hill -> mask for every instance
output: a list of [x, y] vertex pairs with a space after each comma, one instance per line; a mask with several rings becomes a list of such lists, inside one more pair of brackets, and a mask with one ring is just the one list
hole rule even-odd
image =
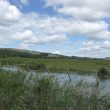
[[4, 58], [9, 57], [14, 57], [27, 58], [45, 58], [43, 57], [48, 58], [69, 58], [69, 56], [67, 56], [55, 54], [42, 52], [33, 51], [27, 50], [16, 49], [10, 48], [0, 48], [0, 57]]
[[0, 48], [0, 56], [1, 58], [12, 57], [28, 58], [63, 58], [72, 59], [76, 59], [89, 60], [87, 59], [92, 60], [110, 60], [110, 57], [102, 58], [97, 58], [83, 57], [73, 56], [69, 56], [57, 54], [42, 52], [37, 51], [25, 50], [20, 49], [8, 48]]

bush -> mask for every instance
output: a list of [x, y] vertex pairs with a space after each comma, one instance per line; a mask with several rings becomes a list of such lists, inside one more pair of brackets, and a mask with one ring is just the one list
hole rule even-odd
[[98, 77], [102, 79], [109, 75], [109, 71], [104, 67], [103, 67], [99, 69], [97, 73]]

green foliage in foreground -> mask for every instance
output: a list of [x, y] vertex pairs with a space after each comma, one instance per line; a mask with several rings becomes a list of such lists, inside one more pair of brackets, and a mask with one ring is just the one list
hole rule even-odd
[[62, 72], [67, 70], [67, 69], [73, 72], [77, 72], [82, 74], [91, 73], [97, 73], [95, 72], [101, 68], [102, 67], [106, 67], [110, 72], [110, 61], [108, 60], [103, 60], [87, 59], [61, 59], [49, 58], [51, 59], [43, 58], [20, 58], [11, 57], [7, 58], [0, 58], [0, 61], [2, 65], [16, 65], [16, 64], [20, 66], [20, 65], [25, 68], [27, 69], [28, 68], [24, 65], [28, 65], [30, 68], [31, 69], [43, 71], [46, 71], [46, 67], [45, 69], [46, 66], [50, 71], [55, 72], [60, 72], [60, 71]]
[[99, 69], [97, 73], [98, 77], [101, 77], [99, 78], [104, 79], [106, 77], [110, 76], [110, 74], [108, 70], [105, 68], [103, 67]]
[[[71, 86], [68, 84], [60, 85], [56, 78], [55, 79], [51, 77], [42, 77], [44, 78], [32, 77], [33, 76], [27, 77], [29, 76], [22, 72], [7, 72], [0, 70], [0, 110], [110, 110], [110, 101], [109, 97], [104, 96], [99, 98], [96, 94], [92, 93], [88, 96], [89, 93], [85, 95], [84, 94], [81, 89], [85, 89], [85, 91], [88, 87], [88, 85], [81, 82], [75, 85], [76, 86]], [[94, 92], [94, 88], [93, 86], [91, 87]]]

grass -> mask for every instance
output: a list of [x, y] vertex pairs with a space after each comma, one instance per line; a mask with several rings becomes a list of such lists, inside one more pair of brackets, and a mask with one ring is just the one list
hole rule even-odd
[[0, 58], [0, 63], [1, 61], [2, 65], [6, 65], [8, 63], [10, 65], [20, 64], [23, 66], [21, 67], [23, 67], [27, 69], [26, 67], [22, 65], [22, 64], [25, 64], [29, 66], [31, 70], [32, 69], [43, 71], [47, 70], [46, 69], [45, 67], [47, 67], [50, 71], [55, 72], [62, 72], [68, 69], [73, 72], [77, 72], [83, 74], [94, 73], [102, 67], [106, 67], [110, 72], [110, 61], [104, 60], [87, 59], [55, 59], [49, 58], [51, 59], [43, 58], [35, 58], [37, 59], [33, 58], [14, 58], [10, 57], [12, 58]]
[[[80, 82], [73, 86], [72, 86], [69, 84], [60, 85], [60, 84], [57, 79], [47, 76], [40, 78], [31, 76], [28, 78], [25, 73], [21, 72], [22, 71], [11, 72], [0, 70], [0, 110], [110, 110], [110, 97], [108, 96], [98, 97], [98, 96], [97, 92], [96, 92], [92, 92], [96, 90], [97, 91], [98, 87], [92, 85], [88, 85], [87, 83]], [[87, 92], [88, 90], [88, 87], [91, 88], [91, 94]], [[83, 92], [83, 91], [87, 91], [86, 92]]]

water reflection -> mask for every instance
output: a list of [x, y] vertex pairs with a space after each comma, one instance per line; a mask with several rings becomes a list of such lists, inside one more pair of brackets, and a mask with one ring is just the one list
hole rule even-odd
[[[61, 74], [57, 73], [52, 73], [50, 74], [46, 72], [40, 73], [33, 70], [32, 70], [29, 72], [28, 77], [29, 77], [31, 71], [31, 74], [32, 76], [36, 76], [37, 74], [38, 77], [49, 76], [56, 78], [57, 78], [60, 83], [61, 84], [68, 83], [69, 82], [69, 78], [68, 74], [64, 73], [59, 73]], [[73, 85], [77, 83], [78, 82], [83, 81], [88, 83], [89, 84], [95, 84], [96, 82], [96, 76], [94, 75], [83, 75], [77, 74], [73, 73], [75, 74], [70, 74], [71, 79], [71, 83], [69, 84]], [[100, 91], [101, 89], [100, 93], [101, 97], [103, 95], [108, 95], [106, 94], [110, 95], [110, 79], [106, 79], [104, 80], [100, 80]], [[9, 71], [16, 71], [20, 70], [20, 68], [13, 66], [15, 67], [11, 66], [3, 66], [5, 67], [0, 67], [3, 69]]]

